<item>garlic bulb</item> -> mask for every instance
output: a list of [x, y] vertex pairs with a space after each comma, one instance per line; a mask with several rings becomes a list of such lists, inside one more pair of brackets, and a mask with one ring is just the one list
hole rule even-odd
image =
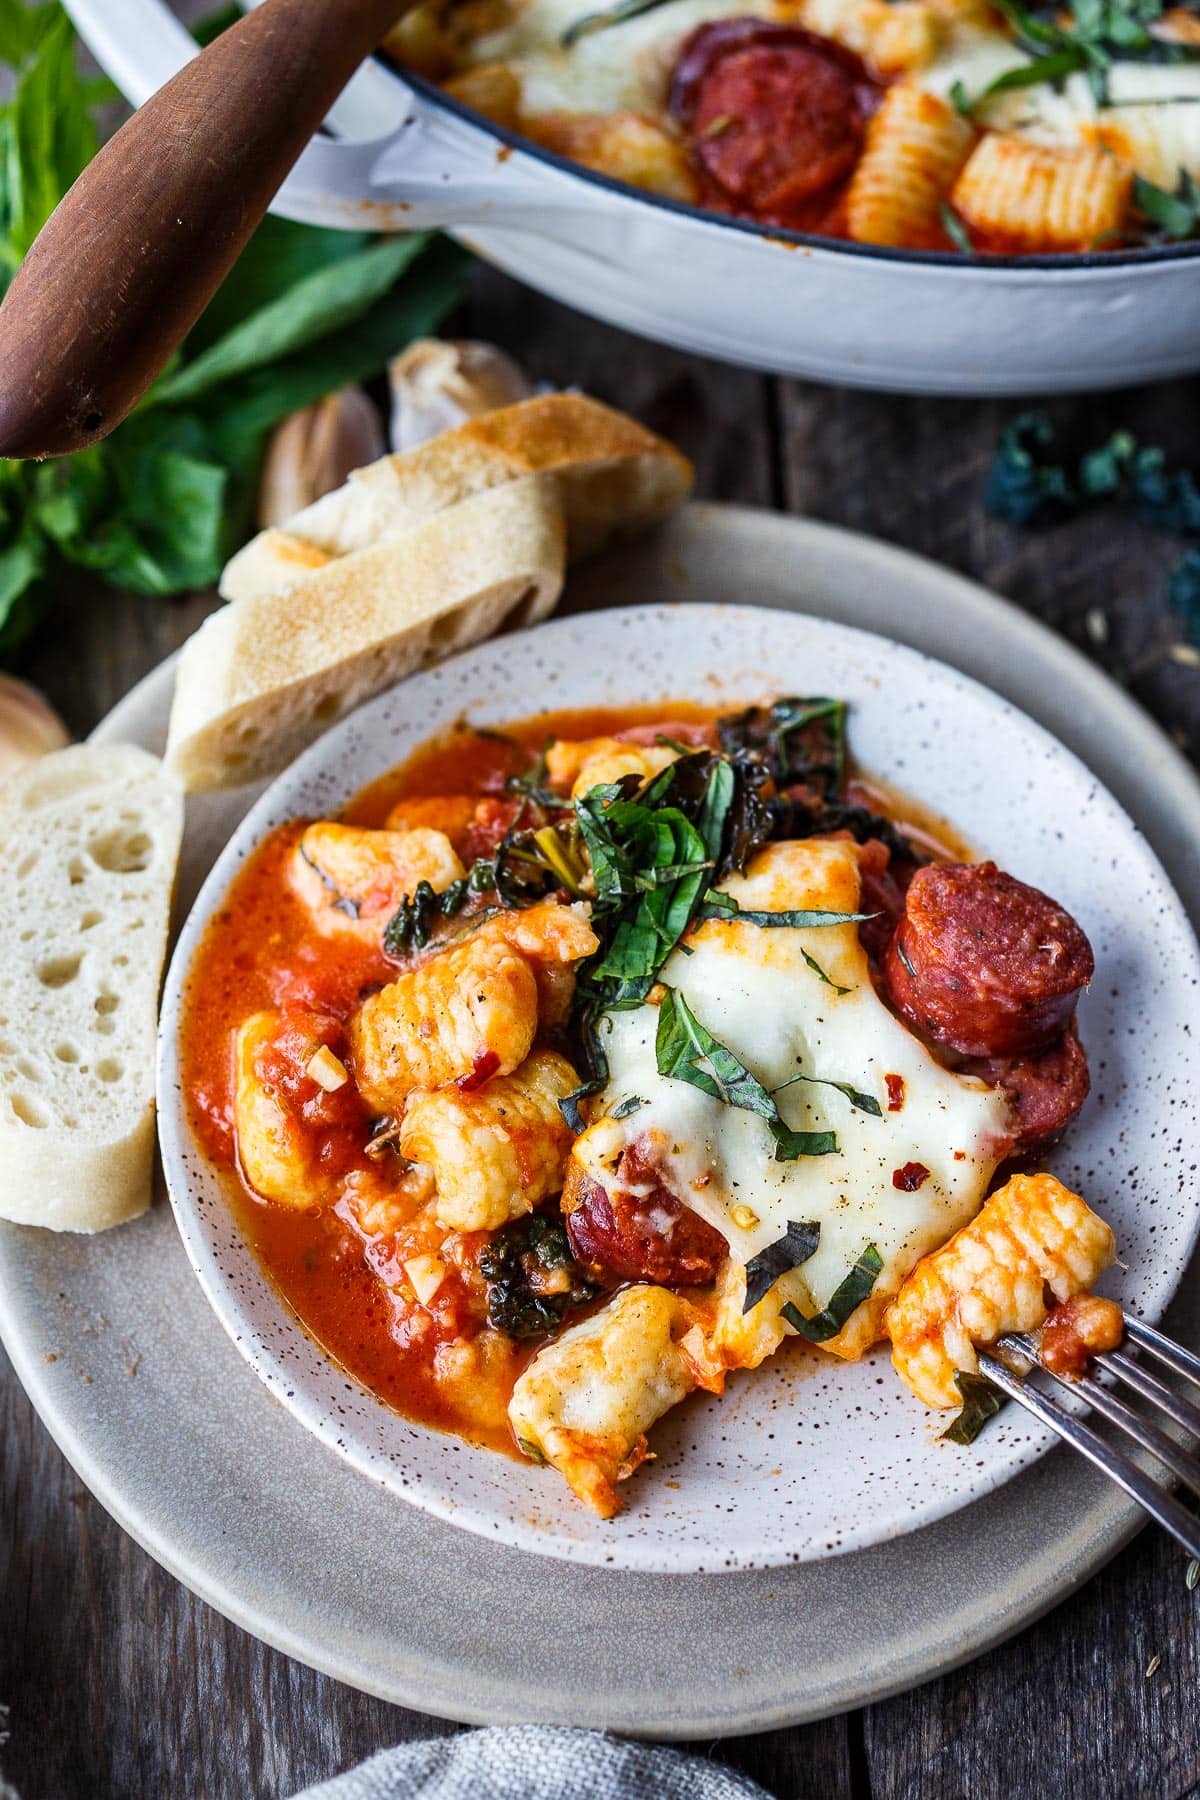
[[266, 452], [258, 499], [258, 524], [263, 528], [278, 526], [312, 502], [342, 485], [351, 472], [383, 456], [385, 448], [381, 424], [376, 408], [361, 389], [352, 386], [290, 416], [276, 428]]
[[529, 398], [534, 388], [520, 367], [500, 349], [483, 342], [417, 339], [389, 366], [393, 402], [390, 439], [394, 451], [404, 453], [475, 416]]
[[71, 743], [70, 734], [60, 717], [36, 689], [12, 677], [0, 674], [0, 784], [21, 767], [47, 753]]

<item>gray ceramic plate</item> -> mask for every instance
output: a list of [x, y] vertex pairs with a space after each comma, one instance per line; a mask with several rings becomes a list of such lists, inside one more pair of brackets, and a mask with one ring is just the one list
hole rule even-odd
[[[745, 1732], [826, 1714], [916, 1683], [978, 1653], [1051, 1606], [1133, 1534], [1139, 1516], [1062, 1450], [959, 1513], [893, 1543], [788, 1570], [683, 1577], [576, 1567], [487, 1542], [405, 1507], [331, 1455], [276, 1404], [230, 1345], [196, 1285], [164, 1204], [141, 1221], [99, 1240], [54, 1239], [16, 1227], [0, 1229], [0, 1318], [7, 1348], [41, 1415], [80, 1474], [112, 1512], [159, 1560], [224, 1613], [290, 1654], [386, 1698], [466, 1720], [554, 1719], [670, 1738]], [[1024, 707], [1087, 761], [1141, 824], [1195, 918], [1200, 915], [1200, 791], [1185, 763], [1147, 718], [1065, 644], [963, 581], [896, 551], [814, 525], [741, 510], [694, 506], [655, 541], [580, 570], [571, 583], [573, 607], [642, 599], [745, 600], [829, 616], [903, 639], [975, 675]], [[184, 906], [252, 798], [252, 793], [191, 809], [182, 884]], [[105, 734], [161, 745], [172, 678], [164, 669], [144, 683], [106, 723]], [[1176, 1336], [1196, 1344], [1200, 1319], [1176, 1306], [1167, 1319]], [[546, 1617], [570, 1618], [571, 1631], [546, 1633]]]

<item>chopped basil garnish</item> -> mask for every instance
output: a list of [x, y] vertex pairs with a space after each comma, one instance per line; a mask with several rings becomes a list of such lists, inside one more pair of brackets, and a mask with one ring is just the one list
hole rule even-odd
[[644, 1106], [645, 1102], [640, 1096], [630, 1096], [618, 1105], [609, 1116], [615, 1120], [621, 1120], [631, 1115]]
[[849, 1083], [802, 1074], [798, 1074], [782, 1086], [790, 1086], [793, 1082], [801, 1081], [813, 1084], [830, 1086], [840, 1092], [856, 1109], [875, 1117], [882, 1118], [882, 1109], [878, 1101], [872, 1096], [855, 1088]]
[[781, 1315], [807, 1340], [814, 1343], [826, 1342], [839, 1333], [855, 1310], [871, 1294], [883, 1266], [883, 1260], [874, 1244], [869, 1244], [835, 1292], [824, 1310], [810, 1318], [801, 1313], [794, 1303], [788, 1302], [781, 1309]]
[[[972, 258], [976, 255], [975, 247], [965, 224], [947, 201], [943, 200], [939, 208], [942, 227], [956, 250], [965, 257]], [[955, 94], [954, 100], [960, 111], [964, 110], [965, 95]], [[955, 87], [961, 89], [961, 84], [956, 82]]]
[[820, 910], [802, 910], [754, 911], [742, 909], [733, 896], [723, 893], [710, 893], [697, 915], [700, 920], [723, 919], [746, 923], [765, 928], [791, 928], [802, 929], [819, 928], [866, 921], [879, 915], [872, 913], [848, 913]]
[[743, 1312], [748, 1312], [763, 1299], [781, 1276], [806, 1262], [816, 1252], [820, 1237], [820, 1224], [814, 1221], [802, 1222], [789, 1221], [786, 1235], [767, 1246], [748, 1262], [745, 1269], [746, 1288]]
[[1007, 1403], [1007, 1398], [981, 1375], [956, 1370], [954, 1379], [963, 1401], [961, 1410], [951, 1425], [941, 1435], [944, 1440], [963, 1446], [972, 1444], [984, 1427]]
[[582, 38], [639, 16], [668, 3], [668, 0], [618, 0], [615, 5], [584, 15], [573, 22], [560, 36], [561, 48], [569, 49]]
[[774, 1098], [727, 1047], [721, 1044], [695, 1017], [682, 994], [668, 986], [660, 1006], [655, 1048], [658, 1073], [683, 1080], [723, 1103], [758, 1115], [765, 1120], [776, 1145], [776, 1161], [792, 1161], [802, 1156], [835, 1154], [839, 1149], [835, 1132], [792, 1131], [783, 1121]]
[[840, 996], [845, 996], [853, 990], [835, 983], [827, 974], [818, 962], [806, 950], [802, 950], [803, 958], [806, 964], [818, 977], [822, 983], [830, 987]]

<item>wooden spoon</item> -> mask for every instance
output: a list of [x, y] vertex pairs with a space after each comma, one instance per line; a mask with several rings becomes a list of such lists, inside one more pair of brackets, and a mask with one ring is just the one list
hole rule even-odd
[[62, 201], [34, 244], [0, 307], [0, 457], [37, 458], [73, 453], [104, 437], [124, 420], [185, 338], [261, 220], [270, 201], [346, 82], [412, 0], [269, 0], [224, 33], [146, 103], [104, 147]]

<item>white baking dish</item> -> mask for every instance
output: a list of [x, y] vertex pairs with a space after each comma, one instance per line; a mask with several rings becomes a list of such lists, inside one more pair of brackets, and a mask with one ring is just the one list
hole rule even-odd
[[[566, 162], [492, 126], [416, 77], [404, 80], [379, 60], [364, 67], [277, 197], [275, 211], [310, 222], [380, 229], [443, 226], [494, 264], [574, 307], [659, 341], [755, 368], [875, 389], [917, 393], [990, 394], [1079, 391], [1160, 379], [1200, 369], [1200, 245], [1096, 256], [974, 262], [938, 253], [894, 251], [775, 233], [644, 194]], [[94, 54], [132, 101], [140, 104], [196, 52], [193, 40], [163, 0], [65, 0]]]

